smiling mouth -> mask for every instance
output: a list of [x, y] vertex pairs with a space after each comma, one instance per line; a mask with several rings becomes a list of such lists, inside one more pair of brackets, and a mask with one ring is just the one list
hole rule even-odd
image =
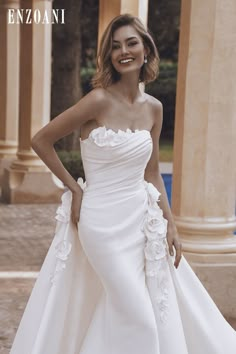
[[132, 58], [125, 58], [127, 59], [122, 59], [118, 61], [120, 62], [118, 63], [123, 64], [129, 63], [135, 60]]

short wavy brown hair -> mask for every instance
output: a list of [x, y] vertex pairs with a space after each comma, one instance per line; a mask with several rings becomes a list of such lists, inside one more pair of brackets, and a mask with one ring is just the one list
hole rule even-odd
[[140, 71], [140, 81], [146, 84], [156, 79], [158, 75], [159, 71], [159, 57], [157, 49], [153, 39], [149, 32], [138, 17], [128, 14], [124, 14], [116, 17], [111, 21], [104, 32], [101, 40], [98, 54], [97, 59], [97, 71], [92, 80], [92, 85], [94, 88], [99, 87], [105, 88], [116, 82], [120, 80], [120, 75], [115, 69], [112, 64], [111, 59], [112, 43], [114, 32], [119, 28], [123, 26], [130, 25], [135, 29], [142, 39], [144, 46], [148, 51], [147, 59], [147, 63], [143, 65]]

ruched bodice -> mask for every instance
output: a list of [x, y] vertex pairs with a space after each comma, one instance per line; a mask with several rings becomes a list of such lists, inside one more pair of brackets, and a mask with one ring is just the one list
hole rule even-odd
[[81, 140], [81, 152], [86, 180], [86, 189], [100, 191], [104, 193], [110, 190], [116, 191], [117, 190], [130, 188], [132, 189], [139, 185], [143, 182], [145, 167], [150, 157], [152, 150], [152, 139], [148, 130], [138, 130], [132, 131], [128, 129], [125, 131], [120, 130], [116, 132], [103, 126], [93, 129], [90, 133], [88, 138], [84, 140]]

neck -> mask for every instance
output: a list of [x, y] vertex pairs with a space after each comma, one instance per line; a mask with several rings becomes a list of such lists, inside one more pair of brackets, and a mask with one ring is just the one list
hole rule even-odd
[[131, 74], [123, 75], [119, 81], [117, 82], [116, 86], [120, 94], [126, 98], [129, 103], [134, 103], [134, 102], [141, 94], [139, 87], [139, 76], [135, 76], [132, 72], [132, 76]]

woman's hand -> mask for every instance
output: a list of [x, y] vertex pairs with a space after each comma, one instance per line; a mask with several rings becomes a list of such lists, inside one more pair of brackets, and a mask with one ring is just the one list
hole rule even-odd
[[77, 223], [78, 224], [80, 216], [81, 203], [82, 203], [83, 192], [81, 188], [76, 189], [78, 190], [72, 192], [72, 196], [71, 213], [71, 218], [72, 222], [76, 227], [76, 228], [78, 227]]
[[173, 249], [173, 245], [174, 247], [176, 252], [174, 265], [177, 269], [178, 268], [182, 255], [182, 245], [179, 238], [176, 226], [169, 226], [167, 229], [167, 241], [169, 248], [169, 252], [172, 257], [174, 254]]

